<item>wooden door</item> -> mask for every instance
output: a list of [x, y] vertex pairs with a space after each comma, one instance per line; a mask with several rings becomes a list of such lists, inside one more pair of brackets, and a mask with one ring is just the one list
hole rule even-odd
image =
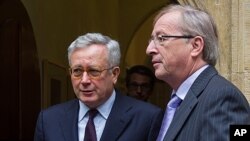
[[0, 67], [0, 88], [1, 94], [0, 103], [0, 141], [32, 141], [33, 139], [34, 130], [38, 113], [40, 110], [40, 94], [41, 96], [40, 87], [40, 79], [39, 66], [35, 42], [31, 25], [25, 9], [20, 0], [0, 0]]

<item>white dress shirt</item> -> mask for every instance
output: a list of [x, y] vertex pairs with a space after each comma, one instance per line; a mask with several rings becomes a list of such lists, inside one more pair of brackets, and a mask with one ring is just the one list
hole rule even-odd
[[[107, 119], [111, 111], [115, 98], [116, 94], [114, 89], [111, 96], [111, 97], [104, 103], [97, 108], [98, 112], [99, 112], [94, 119], [95, 129], [96, 129], [97, 141], [99, 141], [103, 132]], [[89, 118], [87, 113], [89, 109], [86, 105], [79, 100], [79, 106], [80, 104], [78, 119], [78, 133], [79, 141], [83, 141], [84, 140], [85, 132], [85, 128]]]
[[173, 90], [172, 95], [175, 93], [177, 96], [183, 100], [184, 100], [184, 99], [186, 96], [190, 88], [194, 82], [201, 73], [202, 72], [209, 66], [207, 65], [205, 65], [190, 76], [183, 82], [177, 90]]

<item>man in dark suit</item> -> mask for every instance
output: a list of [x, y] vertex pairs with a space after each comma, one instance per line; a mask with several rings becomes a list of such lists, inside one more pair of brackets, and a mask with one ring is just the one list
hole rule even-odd
[[215, 68], [217, 58], [219, 53], [218, 48], [218, 33], [214, 22], [210, 15], [206, 12], [189, 6], [174, 5], [170, 5], [163, 8], [156, 17], [154, 23], [151, 40], [145, 52], [152, 57], [152, 61], [156, 77], [169, 84], [173, 89], [170, 102], [167, 106], [163, 121], [157, 141], [229, 141], [229, 133], [230, 125], [237, 124], [250, 124], [250, 109], [249, 104], [244, 96], [239, 89], [230, 82], [219, 75]]
[[114, 87], [120, 72], [119, 66], [121, 54], [118, 42], [108, 37], [98, 33], [89, 33], [77, 38], [68, 48], [68, 55], [71, 79], [74, 91], [78, 99], [71, 100], [65, 103], [53, 106], [41, 112], [38, 119], [34, 139], [36, 141], [152, 141], [156, 140], [160, 127], [163, 114], [161, 109], [148, 103], [143, 102], [120, 94]]

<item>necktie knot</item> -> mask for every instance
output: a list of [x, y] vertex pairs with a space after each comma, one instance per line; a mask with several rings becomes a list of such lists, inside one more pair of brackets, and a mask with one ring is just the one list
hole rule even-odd
[[177, 108], [180, 104], [182, 100], [177, 96], [176, 97], [175, 93], [168, 104], [169, 107], [173, 108]]
[[95, 119], [93, 118], [97, 115], [98, 111], [95, 109], [91, 109], [88, 111], [89, 117], [89, 119]]

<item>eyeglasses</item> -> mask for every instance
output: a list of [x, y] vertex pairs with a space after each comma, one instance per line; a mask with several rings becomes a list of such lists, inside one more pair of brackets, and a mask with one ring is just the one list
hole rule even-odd
[[145, 92], [150, 90], [151, 88], [150, 84], [146, 83], [142, 84], [134, 83], [129, 83], [128, 85], [128, 89], [135, 90], [137, 90], [139, 87], [142, 91], [146, 91]]
[[157, 46], [164, 46], [164, 41], [165, 41], [170, 38], [186, 38], [187, 39], [194, 38], [194, 36], [188, 35], [179, 35], [181, 36], [173, 35], [159, 35], [155, 36], [151, 36], [150, 40], [149, 41], [150, 44], [152, 40], [153, 41], [156, 47]]
[[81, 79], [83, 75], [84, 72], [87, 72], [87, 74], [89, 77], [94, 79], [100, 77], [100, 76], [103, 71], [113, 69], [113, 67], [112, 67], [105, 69], [99, 70], [95, 68], [90, 68], [86, 70], [85, 70], [81, 67], [72, 67], [74, 68], [69, 68], [70, 73], [74, 78]]

